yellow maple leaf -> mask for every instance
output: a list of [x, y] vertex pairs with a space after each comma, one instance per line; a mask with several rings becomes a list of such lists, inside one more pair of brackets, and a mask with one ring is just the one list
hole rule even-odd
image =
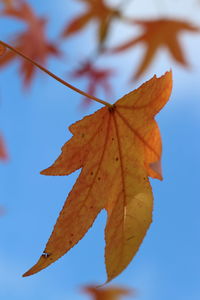
[[124, 96], [110, 107], [105, 107], [75, 123], [69, 128], [73, 136], [62, 148], [62, 153], [52, 166], [40, 173], [47, 175], [67, 175], [82, 167], [82, 170], [62, 210], [49, 240], [44, 251], [39, 260], [24, 276], [33, 274], [43, 269], [61, 257], [81, 239], [92, 225], [96, 217], [102, 209], [106, 209], [108, 217], [105, 232], [106, 247], [105, 252], [105, 261], [107, 273], [107, 282], [114, 278], [124, 270], [137, 252], [140, 245], [152, 220], [153, 196], [148, 176], [155, 178], [162, 179], [160, 166], [161, 152], [161, 140], [159, 130], [154, 117], [168, 101], [172, 86], [172, 72], [168, 72], [159, 79], [155, 76], [139, 88]]

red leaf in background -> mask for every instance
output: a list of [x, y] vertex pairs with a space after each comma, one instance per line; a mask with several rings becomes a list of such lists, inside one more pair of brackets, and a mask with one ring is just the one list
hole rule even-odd
[[180, 31], [200, 32], [200, 28], [192, 25], [184, 21], [165, 19], [157, 19], [159, 20], [140, 21], [142, 20], [134, 21], [133, 19], [132, 25], [139, 25], [143, 27], [144, 31], [139, 37], [135, 38], [124, 44], [108, 51], [112, 53], [118, 53], [128, 49], [134, 46], [139, 43], [144, 43], [146, 46], [146, 52], [140, 65], [133, 77], [133, 80], [138, 79], [146, 70], [154, 58], [158, 50], [162, 47], [166, 47], [174, 59], [176, 61], [184, 66], [188, 65], [185, 58], [182, 48], [178, 40], [178, 35], [182, 32]]
[[83, 291], [91, 295], [93, 300], [117, 300], [119, 299], [123, 296], [128, 296], [132, 295], [135, 296], [135, 292], [136, 291], [127, 289], [117, 286], [113, 286], [102, 288], [98, 288], [94, 286], [87, 286], [83, 288]]
[[[45, 65], [47, 59], [50, 55], [59, 56], [59, 52], [57, 46], [53, 44], [48, 42], [45, 35], [45, 30], [46, 20], [42, 18], [38, 18], [33, 12], [31, 7], [26, 3], [20, 1], [18, 6], [14, 8], [9, 8], [4, 10], [3, 14], [7, 16], [13, 17], [25, 22], [27, 26], [27, 30], [19, 34], [16, 34], [15, 38], [13, 42], [16, 48], [23, 53], [33, 60], [41, 63]], [[0, 66], [3, 66], [10, 62], [14, 59], [20, 59], [20, 71], [23, 77], [25, 86], [30, 84], [35, 73], [37, 69], [30, 63], [23, 59], [19, 58], [13, 53], [9, 51], [0, 59]]]
[[2, 136], [0, 134], [0, 160], [7, 160], [8, 159], [8, 155], [6, 150], [4, 141]]
[[[87, 93], [91, 95], [95, 96], [97, 88], [100, 86], [103, 88], [107, 97], [110, 97], [112, 93], [112, 88], [109, 82], [109, 77], [113, 75], [114, 71], [110, 69], [99, 69], [95, 67], [92, 63], [88, 61], [83, 64], [80, 68], [74, 71], [72, 75], [74, 78], [87, 77], [89, 82], [88, 83]], [[81, 105], [85, 107], [86, 106], [88, 106], [92, 102], [89, 98], [85, 98]]]
[[67, 26], [64, 30], [63, 33], [63, 37], [67, 37], [71, 35], [76, 33], [84, 28], [89, 22], [94, 20], [98, 22], [98, 39], [100, 43], [103, 43], [108, 33], [111, 21], [115, 18], [120, 16], [120, 11], [117, 10], [108, 6], [107, 5], [104, 0], [80, 0], [83, 2], [87, 4], [87, 10], [83, 13], [73, 19]]

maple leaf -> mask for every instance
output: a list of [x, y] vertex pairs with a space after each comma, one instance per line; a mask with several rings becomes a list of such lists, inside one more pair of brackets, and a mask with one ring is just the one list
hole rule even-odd
[[[95, 96], [98, 86], [102, 86], [107, 96], [110, 97], [112, 88], [108, 81], [109, 77], [113, 75], [115, 71], [108, 69], [99, 69], [93, 66], [91, 62], [89, 62], [89, 61], [85, 63], [79, 68], [72, 73], [73, 78], [87, 77], [89, 81], [87, 90], [87, 94]], [[92, 102], [89, 98], [85, 97], [82, 106], [88, 106]]]
[[[45, 31], [46, 20], [43, 18], [38, 18], [34, 13], [29, 5], [21, 1], [19, 6], [14, 8], [9, 8], [4, 11], [4, 15], [14, 17], [20, 20], [25, 22], [27, 26], [27, 30], [17, 35], [13, 43], [17, 49], [26, 55], [33, 60], [41, 63], [45, 66], [47, 58], [51, 55], [59, 56], [60, 54], [56, 46], [52, 43], [50, 43], [46, 40]], [[23, 59], [20, 59], [20, 69], [21, 73], [24, 78], [24, 85], [26, 86], [30, 84], [36, 69], [31, 63]], [[8, 51], [0, 60], [0, 65], [1, 67], [6, 65], [14, 59], [18, 58], [15, 53]]]
[[84, 28], [89, 22], [93, 20], [98, 22], [98, 38], [101, 45], [105, 40], [109, 31], [110, 26], [111, 22], [114, 18], [120, 18], [120, 11], [111, 7], [107, 6], [104, 0], [79, 0], [87, 4], [87, 8], [86, 12], [83, 13], [71, 21], [64, 30], [63, 33], [63, 37], [67, 37], [71, 35], [76, 33]]
[[144, 32], [138, 37], [131, 40], [124, 44], [113, 49], [106, 51], [112, 53], [118, 53], [122, 51], [126, 50], [134, 46], [139, 43], [144, 43], [146, 46], [146, 52], [140, 65], [133, 77], [133, 80], [137, 80], [145, 71], [151, 63], [158, 50], [162, 47], [167, 48], [174, 59], [176, 61], [184, 66], [188, 65], [178, 39], [178, 36], [182, 31], [199, 32], [200, 28], [183, 21], [166, 19], [156, 19], [158, 20], [140, 21], [140, 20], [131, 22], [134, 25], [139, 25], [144, 28]]
[[2, 136], [0, 134], [0, 160], [7, 160], [8, 159], [8, 155], [6, 149], [4, 141]]
[[83, 291], [89, 294], [93, 297], [94, 300], [117, 300], [121, 298], [121, 296], [135, 295], [133, 294], [135, 294], [133, 290], [131, 290], [123, 288], [117, 286], [102, 288], [100, 289], [94, 286], [87, 286], [83, 288]]
[[69, 128], [73, 136], [62, 148], [62, 153], [52, 166], [40, 173], [47, 175], [68, 175], [78, 169], [82, 168], [81, 172], [65, 203], [44, 251], [38, 261], [24, 276], [31, 275], [43, 269], [61, 257], [77, 243], [87, 232], [102, 209], [106, 210], [108, 215], [105, 231], [106, 246], [105, 251], [105, 260], [107, 275], [107, 282], [114, 278], [126, 268], [136, 253], [150, 225], [152, 219], [153, 197], [148, 177], [162, 179], [160, 167], [161, 151], [161, 140], [159, 130], [154, 117], [167, 102], [171, 92], [172, 82], [172, 72], [168, 72], [159, 79], [155, 76], [139, 88], [119, 99], [115, 104], [110, 107], [105, 106], [93, 114], [86, 117], [72, 125]]

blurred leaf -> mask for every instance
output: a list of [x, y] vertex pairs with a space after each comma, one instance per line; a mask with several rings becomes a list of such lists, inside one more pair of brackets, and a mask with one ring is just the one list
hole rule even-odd
[[8, 159], [8, 157], [7, 150], [6, 149], [4, 140], [2, 136], [0, 134], [0, 160], [4, 160], [4, 161]]
[[[109, 69], [99, 69], [95, 67], [90, 61], [86, 62], [82, 65], [76, 70], [71, 75], [75, 78], [87, 77], [89, 82], [88, 83], [87, 94], [95, 96], [97, 88], [101, 86], [104, 90], [107, 97], [111, 97], [112, 92], [112, 88], [109, 82], [109, 77], [111, 77], [114, 73], [114, 71]], [[81, 105], [85, 107], [86, 107], [93, 102], [89, 98], [85, 98]]]
[[132, 24], [134, 25], [136, 24], [141, 26], [144, 28], [144, 32], [138, 37], [133, 39], [126, 43], [113, 49], [109, 50], [109, 52], [114, 53], [118, 53], [128, 49], [140, 43], [144, 43], [146, 46], [146, 52], [140, 65], [139, 68], [134, 75], [132, 79], [138, 79], [146, 70], [154, 58], [158, 50], [163, 47], [167, 48], [174, 59], [174, 60], [178, 62], [184, 66], [187, 66], [187, 63], [178, 39], [178, 35], [183, 31], [196, 32], [200, 32], [200, 28], [192, 25], [184, 21], [165, 19], [157, 19], [159, 20], [141, 21], [133, 21]]
[[79, 0], [87, 4], [87, 11], [72, 20], [63, 31], [63, 37], [67, 37], [71, 35], [76, 33], [84, 28], [89, 22], [94, 20], [98, 22], [98, 34], [97, 32], [98, 39], [101, 45], [104, 42], [107, 36], [110, 26], [111, 22], [113, 18], [120, 17], [120, 12], [116, 9], [107, 6], [104, 0]]
[[91, 295], [94, 300], [116, 300], [121, 299], [122, 296], [135, 295], [135, 292], [132, 290], [127, 289], [119, 287], [118, 286], [114, 287], [98, 288], [94, 286], [87, 286], [82, 290]]
[[[17, 49], [26, 55], [33, 60], [41, 63], [44, 65], [47, 59], [50, 55], [58, 56], [59, 52], [57, 46], [53, 44], [48, 42], [46, 38], [45, 31], [46, 20], [42, 18], [38, 18], [34, 13], [31, 8], [27, 3], [20, 1], [18, 6], [14, 8], [9, 8], [4, 10], [4, 15], [16, 18], [20, 20], [25, 22], [27, 26], [27, 31], [17, 34], [13, 42], [16, 49]], [[6, 65], [14, 59], [19, 59], [20, 63], [20, 67], [21, 75], [25, 78], [23, 78], [25, 86], [29, 85], [31, 82], [36, 69], [31, 63], [25, 60], [20, 58], [14, 53], [9, 51], [0, 59], [0, 67]]]

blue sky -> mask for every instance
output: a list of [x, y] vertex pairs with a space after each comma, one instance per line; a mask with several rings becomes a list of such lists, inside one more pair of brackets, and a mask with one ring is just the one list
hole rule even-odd
[[[0, 163], [0, 205], [5, 206], [6, 214], [0, 218], [0, 235], [1, 239], [0, 258], [0, 299], [7, 300], [44, 299], [53, 300], [76, 299], [90, 299], [78, 290], [86, 284], [102, 284], [106, 278], [104, 263], [104, 228], [107, 214], [103, 211], [82, 241], [60, 260], [45, 270], [31, 277], [24, 278], [20, 276], [34, 264], [43, 250], [68, 193], [76, 179], [78, 172], [66, 177], [41, 176], [39, 172], [50, 165], [59, 155], [61, 146], [71, 137], [67, 126], [102, 106], [95, 103], [85, 112], [78, 109], [82, 97], [39, 72], [29, 91], [23, 90], [17, 71], [18, 64], [15, 63], [0, 72], [0, 127], [4, 134], [9, 151], [10, 159], [8, 163]], [[157, 118], [161, 130], [163, 142], [163, 166], [164, 182], [152, 180], [154, 195], [154, 205], [153, 222], [138, 253], [126, 270], [111, 283], [138, 289], [138, 300], [166, 300], [170, 299], [195, 300], [200, 299], [200, 240], [199, 195], [200, 141], [199, 137], [200, 123], [200, 62], [199, 58], [200, 36], [186, 34], [180, 37], [193, 69], [186, 70], [172, 62], [167, 52], [160, 52], [157, 59], [139, 83], [127, 84], [128, 78], [142, 53], [143, 49], [137, 47], [134, 52], [127, 52], [119, 57], [99, 59], [99, 65], [116, 65], [119, 74], [112, 81], [114, 88], [113, 102], [127, 92], [137, 87], [156, 73], [160, 75], [172, 67], [174, 79], [172, 98]], [[82, 54], [87, 55], [93, 48], [91, 35], [95, 29], [90, 26], [87, 32], [61, 44], [66, 54], [61, 60], [50, 60], [48, 68], [65, 79], [67, 71], [78, 65]], [[165, 0], [162, 7], [157, 8], [156, 1], [129, 1], [133, 11], [141, 16], [175, 15], [196, 21], [200, 10], [200, 4], [196, 1], [179, 1], [175, 4]], [[38, 1], [28, 1], [39, 14], [51, 16], [48, 28], [49, 36], [53, 39], [57, 37], [63, 24], [81, 9], [78, 5], [74, 12], [74, 1], [51, 1], [47, 6]], [[0, 34], [2, 39], [9, 42], [9, 36], [22, 27], [11, 20], [0, 19]], [[124, 36], [124, 25], [118, 25], [118, 35], [114, 33], [110, 43], [116, 43], [119, 33]], [[81, 89], [85, 89], [85, 81], [72, 82]], [[98, 98], [104, 98], [104, 94], [99, 90]], [[127, 28], [127, 39], [132, 32]], [[90, 38], [91, 43], [84, 43], [86, 38]]]

